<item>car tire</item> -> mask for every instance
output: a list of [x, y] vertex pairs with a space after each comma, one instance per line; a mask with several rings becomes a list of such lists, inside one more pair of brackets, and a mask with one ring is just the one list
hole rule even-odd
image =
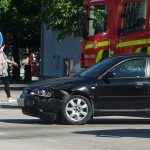
[[70, 96], [67, 100], [65, 104], [62, 109], [62, 116], [63, 122], [71, 125], [78, 125], [85, 124], [91, 117], [92, 113], [92, 109], [90, 101], [85, 97], [80, 95], [72, 95], [74, 96]]

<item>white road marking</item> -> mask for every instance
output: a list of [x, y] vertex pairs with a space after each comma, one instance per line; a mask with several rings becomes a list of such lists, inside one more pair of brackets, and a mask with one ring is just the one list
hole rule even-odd
[[0, 135], [3, 135], [7, 133], [5, 133], [0, 133]]

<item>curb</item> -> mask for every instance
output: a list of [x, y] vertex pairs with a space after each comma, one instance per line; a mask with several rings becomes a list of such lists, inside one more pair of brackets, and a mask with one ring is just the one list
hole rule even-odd
[[0, 108], [21, 108], [21, 107], [17, 105], [19, 104], [15, 103], [3, 102], [0, 102]]
[[[10, 86], [10, 90], [18, 90], [23, 91], [23, 89], [28, 85], [13, 85], [15, 86], [11, 85]], [[0, 90], [4, 90], [4, 85], [2, 85], [1, 87], [0, 85]]]
[[[23, 91], [24, 87], [10, 87], [10, 90], [14, 90]], [[0, 90], [4, 90], [4, 87], [0, 87]]]

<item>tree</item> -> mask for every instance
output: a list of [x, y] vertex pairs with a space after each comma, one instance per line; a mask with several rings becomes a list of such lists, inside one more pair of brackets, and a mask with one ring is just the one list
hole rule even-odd
[[[1, 15], [1, 21], [0, 26], [1, 24], [1, 30], [5, 39], [5, 43], [6, 41], [7, 45], [9, 40], [9, 45], [12, 46], [13, 52], [13, 57], [15, 61], [19, 64], [20, 64], [19, 53], [19, 48], [22, 47], [26, 47], [34, 49], [38, 47], [39, 49], [40, 45], [40, 32], [41, 22], [38, 16], [39, 16], [40, 10], [40, 6], [41, 6], [40, 2], [38, 3], [34, 3], [34, 1], [28, 0], [29, 1], [23, 0], [12, 0], [9, 4], [8, 10], [3, 12]], [[13, 75], [14, 80], [19, 80], [20, 78], [20, 67], [13, 69]]]
[[[19, 52], [18, 48], [21, 47], [32, 47], [32, 49], [37, 48], [35, 47], [40, 47], [40, 31], [41, 23], [43, 23], [47, 26], [48, 30], [50, 28], [54, 30], [59, 30], [60, 32], [59, 37], [58, 35], [58, 40], [61, 41], [63, 40], [65, 36], [70, 36], [72, 35], [77, 36], [77, 11], [81, 9], [82, 7], [83, 0], [0, 0], [0, 8], [1, 14], [0, 27], [4, 37], [5, 37], [6, 43], [8, 40], [10, 44], [13, 49], [13, 56], [15, 61], [19, 64], [20, 59], [19, 58]], [[20, 76], [20, 68], [16, 69], [15, 67], [14, 70], [14, 80], [18, 80]], [[42, 12], [41, 10], [42, 7]]]
[[6, 12], [7, 11], [11, 0], [0, 0], [0, 10], [1, 14], [2, 12]]
[[77, 11], [82, 9], [82, 6], [83, 0], [42, 0], [42, 12], [41, 14], [42, 22], [46, 24], [47, 28], [49, 29], [50, 27], [55, 30], [55, 29], [60, 31], [60, 33], [58, 37], [58, 40], [61, 41], [63, 40], [65, 36], [69, 36], [73, 35], [76, 36], [78, 35], [77, 28]]
[[[7, 21], [7, 25], [11, 26], [10, 30], [12, 30], [16, 27], [18, 31], [18, 27], [19, 25], [19, 30], [22, 30], [24, 27], [24, 32], [22, 32], [25, 38], [29, 38], [33, 35], [38, 32], [28, 32], [30, 27], [30, 31], [33, 31], [32, 27], [34, 28], [36, 24], [40, 25], [39, 24], [42, 18], [42, 23], [46, 24], [47, 28], [51, 28], [55, 30], [55, 29], [60, 31], [60, 34], [58, 38], [60, 41], [64, 39], [65, 36], [69, 36], [72, 35], [77, 36], [77, 11], [81, 9], [82, 9], [82, 4], [84, 0], [27, 0], [29, 1], [23, 0], [0, 0], [0, 10], [7, 13], [5, 14], [3, 13], [6, 19], [5, 15], [7, 15], [8, 19], [4, 21]], [[41, 13], [40, 15], [39, 11], [41, 7], [43, 8]], [[37, 16], [33, 16], [31, 15], [36, 15]], [[8, 10], [7, 12], [5, 11]]]

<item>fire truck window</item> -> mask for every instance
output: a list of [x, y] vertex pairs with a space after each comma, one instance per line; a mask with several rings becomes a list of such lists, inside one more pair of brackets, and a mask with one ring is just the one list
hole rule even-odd
[[107, 18], [108, 12], [107, 5], [102, 5], [98, 6], [91, 6], [90, 10], [89, 19], [89, 36], [94, 36], [95, 34], [102, 33], [107, 31]]
[[140, 30], [145, 29], [146, 19], [146, 2], [127, 2], [126, 4], [125, 2], [124, 17], [125, 15], [124, 22], [124, 32], [127, 33], [135, 32]]

